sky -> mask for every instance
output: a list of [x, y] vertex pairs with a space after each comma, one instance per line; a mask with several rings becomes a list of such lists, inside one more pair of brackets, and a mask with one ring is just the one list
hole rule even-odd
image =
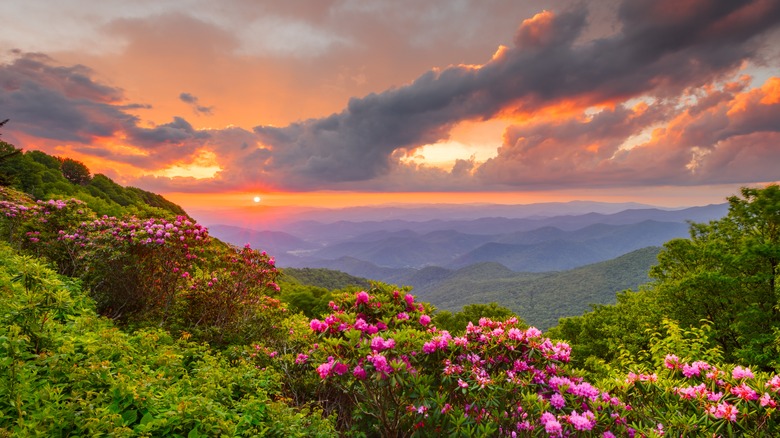
[[525, 203], [575, 200], [634, 201], [668, 206], [699, 205], [720, 202], [743, 186], [759, 186], [780, 180], [780, 0], [602, 0], [597, 2], [517, 0], [310, 0], [135, 0], [27, 0], [4, 3], [0, 38], [0, 119], [10, 118], [1, 138], [21, 148], [75, 159], [121, 183], [160, 193], [188, 208], [233, 207], [255, 203], [332, 207], [386, 203], [465, 202]]

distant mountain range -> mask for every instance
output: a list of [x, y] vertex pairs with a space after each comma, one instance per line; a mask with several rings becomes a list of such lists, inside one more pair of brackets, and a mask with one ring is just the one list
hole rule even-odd
[[[560, 316], [581, 314], [589, 305], [614, 302], [615, 292], [646, 282], [648, 269], [653, 265], [660, 246], [673, 238], [688, 237], [688, 221], [705, 222], [723, 217], [729, 207], [725, 204], [680, 209], [636, 208], [620, 209], [634, 204], [567, 203], [515, 206], [429, 206], [424, 209], [363, 208], [299, 213], [304, 220], [280, 221], [271, 229], [255, 229], [219, 224], [209, 226], [211, 235], [236, 245], [249, 244], [274, 256], [279, 266], [293, 268], [323, 268], [345, 272], [354, 276], [414, 287], [415, 294], [443, 309], [457, 310], [464, 304], [495, 301], [516, 311], [530, 323], [546, 328], [555, 323]], [[502, 212], [513, 217], [491, 216], [469, 217]], [[307, 219], [314, 216], [332, 221], [319, 221]], [[411, 221], [408, 216], [425, 218]], [[383, 214], [387, 219], [377, 220]]]
[[[609, 214], [601, 213], [525, 218], [488, 217], [473, 219], [411, 221], [398, 219], [358, 222], [342, 220], [331, 222], [301, 221], [289, 223], [281, 230], [258, 230], [219, 224], [209, 226], [212, 235], [236, 245], [250, 244], [275, 256], [280, 266], [297, 267], [320, 267], [340, 270], [353, 275], [384, 280], [395, 277], [409, 269], [421, 269], [430, 265], [454, 269], [475, 263], [498, 262], [514, 271], [543, 272], [569, 269], [610, 259], [647, 246], [659, 246], [672, 238], [689, 236], [687, 221], [704, 222], [722, 217], [727, 211], [726, 204], [677, 210], [665, 210], [654, 208], [631, 209]], [[369, 277], [378, 273], [381, 277]]]

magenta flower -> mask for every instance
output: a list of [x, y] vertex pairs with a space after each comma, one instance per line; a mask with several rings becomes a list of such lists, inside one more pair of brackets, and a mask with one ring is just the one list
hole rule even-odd
[[356, 305], [364, 304], [368, 304], [370, 296], [365, 291], [361, 291], [357, 293], [356, 298]]
[[427, 326], [429, 323], [430, 325], [431, 320], [430, 316], [426, 315], [422, 315], [419, 319], [419, 323], [424, 326]]
[[740, 366], [736, 366], [732, 372], [732, 377], [736, 380], [738, 380], [746, 378], [754, 378], [754, 374], [752, 372], [749, 368], [744, 368]]
[[308, 355], [304, 354], [300, 353], [302, 354], [298, 354], [295, 361], [296, 364], [302, 364], [306, 363], [309, 357]]
[[777, 404], [771, 397], [768, 393], [764, 393], [762, 397], [760, 399], [760, 405], [763, 407], [769, 407], [774, 408], [778, 405]]
[[550, 404], [557, 409], [560, 409], [564, 407], [566, 402], [564, 398], [561, 394], [557, 393], [556, 393], [551, 396], [550, 400]]
[[367, 376], [367, 374], [365, 370], [359, 365], [357, 365], [353, 370], [353, 375], [359, 380], [365, 380]]
[[731, 388], [731, 393], [747, 401], [755, 400], [759, 399], [757, 393], [751, 388], [744, 383], [737, 386]]
[[716, 418], [725, 418], [734, 423], [739, 412], [737, 408], [727, 402], [723, 402], [718, 404], [717, 406], [712, 406], [708, 408], [708, 412]]
[[402, 312], [398, 314], [397, 314], [396, 318], [399, 320], [404, 321], [402, 320], [407, 320], [410, 318], [408, 314], [406, 312]]

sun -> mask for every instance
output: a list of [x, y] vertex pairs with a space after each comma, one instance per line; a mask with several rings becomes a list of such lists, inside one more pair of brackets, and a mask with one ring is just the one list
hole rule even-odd
[[256, 196], [253, 198], [253, 202], [255, 203], [259, 203], [261, 200], [262, 199], [258, 196]]

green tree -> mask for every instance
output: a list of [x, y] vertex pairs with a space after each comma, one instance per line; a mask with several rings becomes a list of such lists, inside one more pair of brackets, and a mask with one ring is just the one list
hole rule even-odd
[[69, 158], [63, 159], [60, 167], [63, 175], [67, 180], [74, 184], [83, 185], [87, 183], [92, 179], [88, 168], [83, 163]]
[[728, 197], [729, 211], [725, 218], [705, 224], [691, 224], [691, 238], [671, 240], [659, 255], [659, 264], [651, 270], [659, 300], [664, 306], [664, 312], [685, 326], [695, 326], [705, 319], [712, 324], [714, 338], [723, 349], [727, 360], [741, 360], [765, 367], [778, 366], [776, 333], [780, 328], [780, 314], [778, 310], [777, 285], [778, 265], [780, 261], [780, 186], [770, 185], [763, 189], [743, 188], [740, 196]]

